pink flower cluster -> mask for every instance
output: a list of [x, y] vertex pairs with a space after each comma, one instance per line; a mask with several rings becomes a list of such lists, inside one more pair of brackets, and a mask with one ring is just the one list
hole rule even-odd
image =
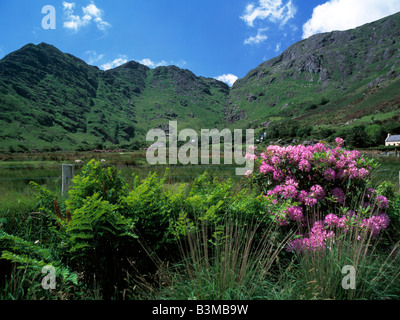
[[323, 221], [318, 221], [314, 223], [314, 224], [308, 236], [309, 237], [300, 237], [290, 242], [287, 248], [288, 252], [298, 251], [296, 252], [301, 252], [305, 250], [310, 251], [315, 251], [325, 249], [327, 241], [334, 238], [334, 232], [331, 230], [325, 228]]
[[389, 225], [390, 220], [388, 215], [385, 213], [383, 213], [379, 215], [375, 215], [368, 218], [363, 219], [361, 226], [363, 226], [369, 228], [371, 232], [374, 237], [378, 236], [381, 230], [385, 230]]
[[381, 195], [380, 195], [376, 197], [376, 203], [378, 207], [378, 208], [383, 209], [387, 209], [389, 205], [388, 200], [385, 196]]
[[270, 174], [274, 180], [281, 182], [286, 176], [296, 175], [296, 169], [303, 173], [309, 173], [303, 177], [311, 181], [318, 172], [319, 175], [322, 168], [322, 177], [327, 181], [332, 181], [336, 179], [342, 180], [348, 178], [364, 180], [369, 174], [371, 168], [367, 166], [359, 151], [355, 150], [351, 151], [344, 150], [340, 145], [343, 143], [341, 138], [337, 138], [338, 145], [331, 150], [321, 143], [311, 146], [305, 146], [301, 145], [282, 147], [274, 145], [268, 147], [265, 153], [261, 153], [261, 159], [260, 172], [264, 174]]
[[[305, 146], [301, 145], [282, 147], [274, 145], [268, 147], [265, 153], [261, 153], [259, 160], [259, 172], [264, 180], [268, 180], [268, 188], [267, 195], [275, 197], [282, 200], [291, 200], [297, 202], [301, 205], [307, 207], [314, 207], [319, 201], [323, 201], [327, 197], [331, 197], [341, 206], [345, 205], [345, 193], [342, 186], [346, 180], [351, 180], [352, 184], [359, 182], [363, 182], [368, 176], [371, 168], [356, 150], [350, 151], [344, 150], [342, 146], [344, 142], [340, 137], [335, 140], [337, 146], [329, 150], [323, 143], [318, 143], [313, 146]], [[291, 219], [290, 212], [286, 212], [290, 220], [300, 221], [300, 218]], [[381, 205], [384, 206], [383, 200]]]
[[390, 221], [388, 215], [384, 213], [378, 215], [374, 215], [368, 218], [361, 219], [353, 212], [349, 212], [348, 216], [347, 214], [339, 218], [336, 214], [328, 214], [324, 220], [316, 221], [313, 226], [307, 237], [301, 235], [294, 240], [290, 241], [287, 250], [290, 252], [298, 251], [296, 252], [323, 250], [330, 246], [329, 245], [334, 243], [335, 235], [334, 231], [341, 230], [344, 232], [354, 228], [355, 225], [359, 225], [362, 228], [367, 228], [371, 233], [373, 237], [379, 236], [380, 231], [388, 227]]
[[[301, 145], [282, 147], [274, 145], [268, 147], [266, 151], [257, 158], [259, 169], [257, 175], [257, 181], [264, 181], [266, 189], [266, 196], [271, 197], [275, 202], [289, 203], [285, 210], [275, 214], [276, 220], [283, 226], [287, 226], [292, 222], [302, 226], [309, 225], [314, 218], [308, 216], [314, 210], [309, 210], [318, 204], [319, 212], [329, 202], [331, 207], [349, 208], [352, 200], [357, 198], [357, 192], [365, 188], [367, 179], [372, 169], [372, 163], [363, 158], [358, 150], [350, 151], [343, 149], [344, 141], [340, 138], [335, 138], [336, 147], [330, 148], [321, 143], [310, 146]], [[323, 221], [316, 221], [307, 237], [303, 236], [293, 241], [290, 246], [295, 249], [300, 247], [311, 248], [324, 248], [326, 240], [334, 236], [334, 228], [349, 228], [349, 220], [356, 216], [355, 212], [348, 211], [349, 216], [338, 217], [333, 214], [328, 214]], [[389, 222], [386, 215], [381, 212], [378, 216], [372, 215], [370, 219], [359, 220], [359, 225], [370, 228], [371, 232], [375, 235], [386, 228]], [[374, 208], [382, 211], [388, 207], [388, 200], [383, 196], [377, 196], [372, 189], [367, 192], [368, 201], [375, 204]]]

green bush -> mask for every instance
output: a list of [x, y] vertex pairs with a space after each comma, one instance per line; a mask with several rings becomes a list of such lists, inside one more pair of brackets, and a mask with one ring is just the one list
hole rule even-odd
[[[219, 181], [215, 178], [213, 179], [205, 172], [195, 180], [186, 197], [182, 195], [183, 191], [172, 193], [168, 196], [169, 208], [176, 208], [175, 214], [171, 215], [170, 232], [177, 237], [186, 236], [187, 225], [196, 225], [201, 221], [205, 221], [213, 227], [222, 228], [227, 218], [231, 217], [236, 218], [240, 218], [248, 223], [253, 220], [258, 221], [264, 220], [264, 217], [269, 210], [279, 209], [274, 205], [268, 199], [255, 191], [244, 187], [238, 191], [231, 179], [224, 181]], [[174, 204], [176, 198], [179, 198], [179, 207]]]
[[106, 298], [113, 294], [114, 286], [118, 286], [122, 276], [121, 271], [123, 266], [127, 264], [126, 257], [129, 256], [132, 242], [136, 237], [133, 231], [134, 225], [134, 220], [126, 218], [117, 211], [119, 205], [114, 205], [105, 200], [102, 200], [100, 195], [96, 193], [82, 201], [82, 206], [74, 210], [71, 214], [71, 221], [66, 224], [65, 231], [68, 236], [68, 240], [67, 245], [72, 265], [79, 270], [85, 273], [89, 281], [96, 275], [97, 280], [104, 289]]
[[[37, 192], [37, 198], [38, 210], [48, 216], [48, 231], [53, 239], [53, 243], [48, 244], [62, 257], [64, 262], [78, 272], [84, 274], [83, 280], [85, 284], [92, 283], [95, 276], [97, 283], [104, 289], [103, 296], [110, 297], [114, 292], [114, 286], [118, 286], [123, 279], [121, 269], [129, 263], [125, 260], [131, 253], [136, 237], [134, 233], [134, 220], [123, 216], [120, 212], [120, 197], [127, 194], [128, 185], [124, 183], [123, 179], [115, 167], [104, 167], [92, 159], [73, 180], [74, 184], [68, 193], [69, 197], [65, 199], [59, 199], [50, 191], [32, 182], [32, 184]], [[54, 242], [64, 244], [54, 247]]]
[[389, 200], [393, 199], [395, 195], [394, 190], [394, 184], [390, 182], [386, 181], [384, 181], [376, 188], [375, 192], [376, 190], [377, 195], [381, 195], [386, 197]]
[[[135, 221], [135, 232], [138, 236], [140, 243], [148, 248], [161, 259], [170, 259], [179, 258], [177, 249], [178, 241], [187, 234], [187, 230], [191, 230], [201, 221], [218, 230], [224, 226], [224, 222], [229, 216], [236, 217], [241, 217], [244, 221], [261, 220], [268, 210], [273, 210], [271, 202], [260, 194], [245, 188], [238, 190], [231, 180], [219, 181], [210, 177], [207, 172], [196, 178], [192, 185], [181, 185], [177, 188], [170, 189], [164, 184], [168, 174], [168, 170], [162, 178], [158, 177], [156, 173], [152, 173], [141, 181], [136, 175], [130, 193], [121, 199], [121, 213]], [[143, 249], [138, 243], [137, 253], [142, 255], [136, 257], [137, 261], [146, 259]], [[216, 233], [210, 231], [210, 242]]]
[[65, 203], [71, 212], [77, 208], [81, 208], [83, 204], [83, 200], [97, 193], [105, 200], [113, 204], [117, 204], [122, 197], [127, 194], [127, 190], [128, 186], [121, 175], [114, 166], [107, 167], [102, 166], [100, 162], [93, 160], [91, 160], [83, 167], [79, 175], [76, 175], [72, 181], [74, 186], [68, 191], [68, 198]]
[[[32, 243], [16, 236], [8, 234], [0, 230], [0, 253], [1, 251], [0, 261], [7, 262], [2, 264], [2, 268], [0, 284], [6, 279], [2, 276], [12, 276], [11, 271], [13, 266], [19, 270], [23, 270], [24, 275], [22, 281], [18, 281], [18, 299], [25, 299], [38, 298], [44, 296], [48, 299], [56, 299], [63, 298], [57, 294], [62, 292], [62, 295], [68, 294], [72, 294], [78, 283], [78, 275], [60, 261], [55, 258], [52, 250], [43, 247], [39, 244]], [[38, 290], [38, 293], [32, 292], [36, 288], [41, 287], [41, 281], [45, 275], [41, 274], [43, 267], [51, 265], [55, 270], [56, 287], [59, 290], [49, 295], [44, 289]], [[10, 295], [3, 298], [15, 298], [15, 287], [14, 291], [4, 292]], [[60, 292], [60, 287], [63, 288]]]
[[400, 232], [400, 194], [396, 194], [393, 198], [389, 200], [389, 207], [387, 211], [387, 213], [390, 219], [390, 224], [388, 232], [389, 234], [389, 239], [394, 242], [398, 242], [398, 236]]
[[144, 238], [151, 245], [153, 249], [157, 251], [166, 235], [166, 231], [168, 226], [168, 218], [166, 215], [166, 195], [164, 191], [163, 186], [166, 176], [159, 180], [156, 173], [151, 174], [140, 182], [138, 175], [135, 178], [132, 186], [132, 190], [126, 196], [121, 198], [122, 209], [125, 215], [135, 220], [136, 224], [135, 228], [140, 236]]

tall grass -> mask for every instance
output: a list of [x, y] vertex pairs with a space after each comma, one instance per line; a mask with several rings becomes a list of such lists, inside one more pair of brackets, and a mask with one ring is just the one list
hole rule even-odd
[[392, 157], [378, 157], [374, 159], [379, 162], [380, 166], [375, 170], [371, 174], [371, 179], [373, 184], [378, 185], [384, 181], [393, 183], [396, 190], [400, 191], [399, 179], [400, 165], [400, 158]]
[[40, 275], [39, 273], [36, 278], [32, 279], [31, 274], [27, 275], [26, 269], [18, 269], [13, 265], [11, 275], [4, 275], [4, 279], [0, 280], [4, 281], [4, 289], [0, 294], [0, 300], [22, 300], [27, 299], [34, 300], [46, 298], [48, 299], [51, 295], [47, 294], [49, 293], [41, 288]]
[[276, 266], [278, 255], [284, 247], [287, 239], [278, 239], [277, 226], [269, 222], [265, 224], [261, 222], [247, 221], [242, 218], [234, 218], [226, 216], [222, 225], [210, 225], [206, 220], [202, 220], [198, 223], [187, 228], [185, 237], [179, 241], [179, 249], [181, 253], [182, 260], [172, 266], [168, 267], [160, 263], [160, 277], [155, 286], [147, 286], [147, 290], [154, 299], [186, 300], [190, 299], [199, 300], [221, 300], [262, 299], [268, 296], [272, 285], [272, 271]]
[[[297, 300], [311, 300], [315, 299], [322, 300], [328, 299], [341, 300], [374, 299], [398, 299], [400, 295], [400, 281], [399, 272], [400, 262], [399, 247], [400, 243], [395, 244], [389, 251], [378, 250], [379, 243], [378, 239], [373, 239], [367, 229], [356, 228], [337, 234], [332, 242], [327, 244], [327, 250], [305, 251], [296, 254], [296, 261], [295, 266], [286, 281], [296, 282], [295, 289], [292, 293], [292, 298]], [[355, 269], [355, 288], [349, 288], [343, 285], [349, 272], [343, 267], [349, 266]]]

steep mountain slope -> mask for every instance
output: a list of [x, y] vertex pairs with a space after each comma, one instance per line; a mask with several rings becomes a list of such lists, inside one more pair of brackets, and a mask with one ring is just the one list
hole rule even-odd
[[147, 130], [156, 127], [165, 127], [169, 120], [177, 120], [180, 127], [187, 126], [197, 128], [212, 126], [222, 118], [222, 112], [229, 90], [227, 85], [217, 80], [194, 76], [192, 72], [171, 66], [152, 69], [133, 61], [111, 70], [103, 71], [71, 55], [62, 52], [50, 45], [42, 43], [38, 45], [29, 44], [3, 58], [0, 62], [0, 131], [1, 147], [24, 150], [30, 150], [35, 148], [62, 149], [89, 148], [100, 145], [130, 145], [139, 139], [143, 140]]
[[249, 126], [258, 127], [267, 126], [275, 121], [285, 119], [296, 119], [302, 123], [317, 126], [335, 126], [352, 123], [358, 119], [376, 114], [380, 118], [391, 117], [400, 112], [400, 13], [348, 31], [318, 34], [294, 44], [277, 57], [263, 63], [251, 71], [243, 78], [236, 81], [231, 90], [226, 108], [231, 111], [229, 120], [235, 126]]
[[144, 140], [147, 131], [152, 128], [166, 129], [170, 120], [176, 120], [180, 129], [187, 127], [197, 130], [204, 128], [254, 128], [266, 133], [271, 138], [313, 136], [312, 131], [324, 138], [335, 134], [344, 128], [349, 128], [365, 123], [369, 127], [354, 130], [351, 138], [367, 145], [381, 144], [388, 132], [395, 133], [400, 130], [400, 13], [352, 30], [319, 34], [294, 44], [277, 57], [260, 64], [231, 87], [214, 79], [196, 76], [190, 71], [173, 66], [150, 68], [133, 61], [128, 62], [112, 70], [103, 71], [48, 44], [27, 45], [0, 60], [0, 150], [24, 150], [91, 149], [102, 146], [133, 146]]

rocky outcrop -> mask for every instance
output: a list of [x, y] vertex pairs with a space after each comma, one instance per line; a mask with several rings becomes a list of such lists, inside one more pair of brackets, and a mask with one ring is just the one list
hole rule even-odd
[[[344, 109], [341, 114], [351, 113], [351, 107], [356, 114], [357, 104], [363, 102], [363, 108], [374, 108], [374, 101], [364, 103], [367, 98], [376, 93], [378, 89], [391, 85], [395, 86], [394, 81], [400, 77], [400, 13], [396, 14], [351, 30], [317, 34], [292, 45], [278, 56], [262, 63], [235, 82], [231, 89], [229, 96], [230, 103], [238, 108], [248, 115], [250, 120], [258, 118], [265, 122], [270, 115], [276, 118], [289, 117], [297, 117], [318, 116], [319, 112], [313, 111], [323, 106], [326, 113], [329, 106], [333, 109], [339, 106]], [[395, 98], [395, 90], [392, 90], [388, 100]], [[355, 91], [363, 93], [362, 97], [356, 97]], [[337, 117], [337, 113], [332, 110], [331, 118]], [[319, 103], [327, 97], [328, 103]]]

